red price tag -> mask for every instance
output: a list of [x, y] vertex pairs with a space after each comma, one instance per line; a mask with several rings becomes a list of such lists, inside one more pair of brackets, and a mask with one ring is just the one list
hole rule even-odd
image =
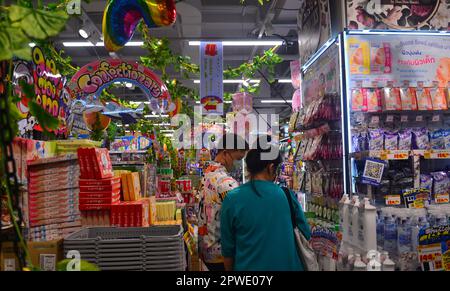
[[400, 195], [388, 195], [384, 198], [386, 198], [386, 205], [390, 206], [395, 205], [400, 205], [401, 203], [401, 199]]

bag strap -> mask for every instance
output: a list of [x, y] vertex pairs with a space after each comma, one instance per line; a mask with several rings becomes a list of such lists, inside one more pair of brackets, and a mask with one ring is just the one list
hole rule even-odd
[[294, 228], [297, 227], [296, 219], [295, 216], [295, 212], [293, 208], [292, 198], [289, 189], [285, 187], [281, 187], [287, 198], [290, 210], [291, 220], [292, 224]]

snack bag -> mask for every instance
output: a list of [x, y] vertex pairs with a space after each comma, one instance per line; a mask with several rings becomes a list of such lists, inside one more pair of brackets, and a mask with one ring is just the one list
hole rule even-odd
[[413, 130], [414, 138], [414, 145], [415, 149], [423, 150], [427, 150], [430, 149], [430, 143], [428, 134], [428, 130], [425, 128], [418, 128]]
[[417, 108], [416, 92], [415, 88], [410, 87], [412, 88], [401, 88], [400, 91], [402, 110], [417, 110]]
[[447, 99], [444, 88], [427, 88], [424, 90], [428, 90], [431, 97], [433, 110], [448, 110]]
[[352, 89], [352, 111], [357, 112], [366, 112], [367, 110], [367, 101], [366, 96], [368, 95], [363, 94], [363, 90], [358, 88], [354, 88], [356, 89]]
[[399, 132], [399, 140], [398, 149], [401, 150], [411, 150], [412, 148], [412, 133], [410, 129], [405, 129]]
[[433, 180], [431, 175], [421, 174], [420, 177], [420, 188], [423, 188], [429, 190], [431, 193], [432, 188]]
[[384, 149], [387, 150], [398, 150], [398, 134], [397, 132], [385, 131], [384, 134]]
[[367, 88], [369, 89], [363, 89], [363, 91], [364, 99], [367, 100], [367, 111], [370, 112], [380, 112], [382, 111], [381, 92], [379, 89]]
[[448, 193], [450, 181], [448, 176], [446, 172], [435, 172], [430, 174], [433, 178], [433, 191], [434, 195], [439, 194], [444, 194]]
[[416, 90], [416, 94], [418, 106], [418, 110], [431, 110], [433, 109], [431, 97], [429, 90], [426, 90], [422, 88], [417, 88]]
[[370, 138], [369, 141], [369, 150], [371, 151], [382, 150], [383, 148], [383, 133], [381, 129], [374, 129], [369, 131]]
[[384, 88], [384, 106], [386, 111], [391, 111], [402, 110], [402, 107], [399, 88], [395, 88], [387, 87], [388, 88]]
[[446, 133], [444, 130], [440, 129], [441, 130], [437, 130], [430, 133], [430, 140], [431, 148], [434, 150], [438, 150], [445, 149], [445, 140], [444, 135], [445, 137]]
[[446, 129], [445, 131], [444, 129], [444, 137], [445, 149], [450, 149], [450, 129]]

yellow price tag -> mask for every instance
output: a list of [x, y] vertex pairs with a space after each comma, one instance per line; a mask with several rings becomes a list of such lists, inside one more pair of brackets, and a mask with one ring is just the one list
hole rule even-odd
[[424, 154], [424, 158], [426, 159], [430, 159], [431, 157], [431, 152], [430, 151], [426, 151]]

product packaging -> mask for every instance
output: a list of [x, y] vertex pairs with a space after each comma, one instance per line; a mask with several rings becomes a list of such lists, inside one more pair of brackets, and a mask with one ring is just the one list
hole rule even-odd
[[400, 96], [400, 92], [399, 88], [386, 87], [385, 89], [384, 87], [384, 110], [389, 111], [397, 111], [402, 110], [402, 105]]
[[372, 151], [383, 150], [383, 131], [380, 129], [374, 129], [369, 131], [370, 138], [369, 141], [369, 150]]
[[423, 174], [421, 174], [420, 177], [420, 188], [423, 188], [429, 190], [431, 192], [432, 190], [433, 180], [431, 175]]
[[398, 149], [401, 150], [411, 150], [412, 148], [412, 133], [410, 129], [405, 129], [399, 132], [399, 138]]
[[358, 75], [362, 74], [365, 75], [370, 74], [370, 47], [368, 42], [364, 41], [354, 38], [350, 38], [348, 41], [348, 49], [350, 68], [350, 73], [353, 75]]
[[433, 178], [433, 192], [434, 196], [442, 194], [449, 194], [450, 180], [446, 172], [434, 172], [430, 174]]
[[418, 106], [419, 111], [420, 110], [432, 110], [433, 108], [430, 92], [430, 91], [425, 89], [421, 87], [418, 87], [416, 90], [416, 94]]
[[431, 96], [433, 110], [447, 110], [448, 108], [447, 101], [447, 97], [444, 88], [427, 88], [424, 90], [429, 91], [429, 95]]
[[365, 112], [368, 110], [367, 105], [367, 90], [363, 90], [360, 88], [354, 88], [356, 89], [352, 89], [352, 111], [355, 112]]
[[440, 150], [445, 149], [445, 144], [446, 138], [445, 140], [446, 132], [447, 131], [440, 129], [430, 133], [430, 139], [431, 149], [436, 150]]
[[425, 128], [415, 128], [417, 129], [413, 129], [414, 139], [414, 147], [415, 149], [424, 150], [429, 150], [430, 148], [430, 142], [428, 134], [428, 130]]
[[362, 89], [364, 99], [367, 100], [367, 111], [370, 112], [381, 112], [382, 110], [382, 94], [380, 89], [370, 88], [365, 88], [367, 89]]
[[392, 58], [391, 54], [390, 43], [386, 42], [379, 42], [381, 43], [374, 42], [370, 42], [371, 58], [371, 74], [390, 74], [392, 70]]
[[401, 102], [402, 106], [402, 110], [416, 110], [418, 109], [416, 97], [416, 89], [412, 87], [406, 88], [405, 89], [404, 87], [400, 89]]
[[398, 138], [399, 136], [397, 132], [391, 131], [385, 131], [384, 134], [384, 149], [387, 150], [398, 150]]

